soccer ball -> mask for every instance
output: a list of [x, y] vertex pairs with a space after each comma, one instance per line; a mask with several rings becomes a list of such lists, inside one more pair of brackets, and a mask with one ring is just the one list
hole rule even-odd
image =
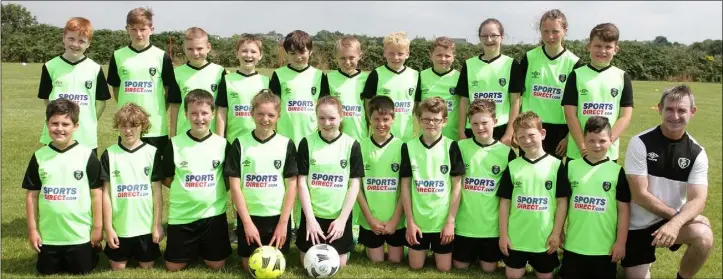
[[306, 253], [304, 257], [304, 267], [309, 275], [314, 278], [328, 278], [334, 276], [338, 271], [340, 267], [340, 257], [338, 253], [331, 245], [325, 244], [319, 244], [310, 248]]
[[276, 278], [284, 273], [286, 264], [284, 256], [279, 249], [271, 246], [262, 246], [253, 251], [249, 259], [249, 273], [255, 278]]

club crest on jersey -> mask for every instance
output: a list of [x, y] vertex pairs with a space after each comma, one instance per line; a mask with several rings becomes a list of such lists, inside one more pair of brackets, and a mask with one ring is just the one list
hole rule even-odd
[[274, 166], [277, 170], [281, 168], [281, 164], [282, 164], [281, 160], [274, 160]]
[[87, 80], [85, 83], [85, 88], [87, 89], [91, 89], [93, 85], [92, 81], [91, 80]]
[[74, 173], [74, 178], [77, 180], [81, 180], [83, 177], [83, 172], [80, 170], [76, 170]]
[[149, 73], [151, 76], [155, 76], [157, 71], [158, 70], [154, 67], [150, 67], [149, 69]]
[[496, 165], [495, 164], [492, 168], [492, 173], [496, 175], [499, 174], [500, 170], [500, 167]]
[[216, 92], [217, 90], [218, 85], [216, 84], [211, 84], [210, 89], [211, 87], [211, 91]]
[[455, 95], [455, 91], [456, 89], [455, 87], [451, 87], [449, 90], [450, 95]]
[[616, 88], [612, 88], [610, 92], [610, 93], [612, 97], [616, 97], [618, 94], [618, 90]]
[[409, 96], [413, 96], [414, 92], [414, 89], [416, 88], [409, 88], [408, 93]]
[[532, 73], [532, 78], [539, 78], [541, 74], [539, 73], [541, 72], [535, 71], [533, 72]]
[[220, 164], [220, 161], [218, 160], [213, 160], [212, 163], [213, 168], [217, 168]]
[[392, 171], [394, 172], [398, 172], [400, 168], [400, 165], [397, 163], [392, 163], [391, 166]]
[[602, 184], [602, 187], [604, 191], [608, 192], [611, 188], [611, 186], [612, 186], [610, 182], [606, 181], [605, 180]]
[[340, 165], [342, 169], [345, 169], [347, 165], [347, 161], [346, 159], [342, 159], [341, 161], [340, 159]]
[[564, 74], [560, 74], [558, 77], [559, 81], [561, 82], [565, 82], [567, 78], [567, 75]]
[[148, 176], [150, 172], [150, 168], [147, 166], [145, 167], [144, 168], [144, 173], [147, 177]]
[[505, 78], [500, 78], [499, 81], [500, 86], [504, 86], [508, 83], [507, 82]]
[[447, 165], [441, 165], [440, 168], [441, 173], [443, 174], [447, 174], [447, 173], [449, 170], [449, 166]]
[[545, 187], [547, 190], [551, 190], [552, 188], [552, 181], [549, 181], [549, 180], [545, 182]]
[[681, 169], [686, 169], [690, 164], [690, 160], [687, 158], [678, 158], [678, 164]]
[[315, 87], [311, 87], [311, 94], [314, 95], [316, 94], [317, 90], [318, 89], [314, 86]]

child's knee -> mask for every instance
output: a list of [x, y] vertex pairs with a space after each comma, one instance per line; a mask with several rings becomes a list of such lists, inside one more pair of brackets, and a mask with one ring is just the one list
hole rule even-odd
[[220, 260], [222, 261], [205, 261], [206, 265], [210, 268], [216, 270], [218, 270], [224, 267], [225, 263], [225, 260]]

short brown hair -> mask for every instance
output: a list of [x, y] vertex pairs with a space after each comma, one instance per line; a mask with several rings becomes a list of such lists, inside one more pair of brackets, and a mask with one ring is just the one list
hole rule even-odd
[[619, 29], [612, 23], [603, 23], [597, 25], [591, 30], [589, 40], [590, 42], [596, 37], [605, 42], [613, 42], [617, 43], [619, 39]]
[[148, 131], [151, 125], [149, 118], [150, 116], [142, 107], [134, 103], [130, 102], [125, 104], [118, 110], [114, 116], [113, 123], [113, 128], [117, 130], [122, 127], [127, 123], [131, 124], [134, 128], [135, 127], [141, 126], [141, 135], [145, 135]]
[[126, 21], [126, 25], [131, 25], [142, 24], [148, 26], [153, 26], [153, 21], [152, 19], [154, 14], [150, 8], [143, 8], [139, 7], [131, 10], [127, 15]]
[[63, 31], [63, 36], [65, 36], [67, 32], [78, 32], [79, 35], [87, 37], [89, 42], [92, 38], [93, 32], [93, 28], [91, 23], [88, 19], [81, 17], [74, 17], [67, 21]]
[[188, 93], [188, 94], [184, 99], [184, 110], [188, 113], [188, 107], [190, 103], [199, 103], [206, 104], [210, 106], [212, 111], [216, 110], [215, 109], [215, 101], [213, 95], [207, 91], [202, 89], [194, 89]]
[[367, 112], [370, 117], [375, 112], [384, 115], [391, 115], [393, 118], [395, 115], [395, 108], [393, 100], [390, 97], [382, 95], [377, 95], [370, 99], [368, 106], [368, 110]]
[[583, 131], [585, 136], [589, 133], [601, 133], [602, 131], [606, 131], [610, 134], [611, 130], [611, 126], [607, 117], [599, 116], [591, 116], [586, 122]]
[[247, 43], [254, 43], [258, 46], [259, 50], [259, 52], [263, 54], [263, 44], [261, 38], [255, 35], [251, 34], [246, 34], [246, 33], [241, 35], [236, 45], [236, 52], [240, 51], [241, 46]]
[[206, 38], [204, 39], [208, 40], [208, 36], [207, 32], [203, 29], [198, 27], [191, 27], [186, 30], [184, 34], [184, 40], [188, 40], [201, 39]]
[[442, 113], [443, 117], [447, 117], [448, 115], [447, 109], [447, 105], [446, 101], [439, 97], [431, 97], [424, 100], [420, 103], [416, 112], [417, 118], [421, 118], [421, 115], [425, 112], [438, 113]]
[[313, 47], [313, 41], [309, 34], [300, 30], [296, 30], [289, 33], [284, 39], [283, 43], [283, 47], [286, 52], [293, 51], [300, 51], [304, 49], [307, 51], [311, 51]]
[[280, 98], [276, 95], [269, 89], [261, 89], [259, 93], [255, 95], [251, 101], [251, 111], [253, 112], [256, 108], [262, 104], [269, 103], [273, 104], [278, 114], [280, 111]]
[[499, 35], [505, 36], [504, 35], [504, 28], [500, 21], [494, 18], [490, 18], [488, 19], [487, 19], [481, 23], [478, 29], [478, 36], [481, 36], [481, 32], [483, 27], [488, 24], [496, 24], [498, 27]]
[[439, 37], [437, 38], [436, 38], [431, 46], [430, 52], [434, 52], [434, 50], [438, 47], [449, 50], [453, 50], [451, 51], [455, 53], [456, 47], [455, 41], [448, 37]]
[[60, 98], [52, 101], [47, 105], [46, 110], [46, 123], [52, 116], [59, 115], [66, 115], [72, 120], [73, 124], [77, 124], [79, 120], [79, 106], [74, 102], [64, 98]]
[[475, 99], [470, 105], [467, 116], [470, 121], [472, 116], [478, 113], [489, 113], [494, 118], [496, 118], [496, 105], [494, 101], [487, 99]]
[[342, 48], [355, 48], [359, 50], [360, 53], [361, 51], [361, 45], [359, 41], [356, 37], [352, 36], [344, 36], [336, 41], [335, 46], [335, 50], [338, 51]]
[[541, 119], [535, 112], [531, 111], [526, 111], [518, 115], [514, 121], [513, 126], [515, 134], [519, 129], [524, 129], [535, 128], [541, 131], [542, 129], [542, 123]]

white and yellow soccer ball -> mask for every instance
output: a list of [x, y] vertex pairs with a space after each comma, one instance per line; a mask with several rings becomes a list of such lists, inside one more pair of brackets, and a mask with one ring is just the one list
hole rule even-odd
[[253, 251], [249, 259], [249, 273], [255, 278], [265, 279], [268, 278], [277, 278], [285, 272], [286, 262], [284, 256], [280, 250], [275, 247], [269, 246], [262, 246]]
[[306, 253], [304, 257], [304, 267], [309, 275], [314, 278], [328, 278], [333, 276], [340, 270], [340, 257], [338, 253], [331, 245], [325, 244], [317, 244], [319, 245], [312, 246]]

